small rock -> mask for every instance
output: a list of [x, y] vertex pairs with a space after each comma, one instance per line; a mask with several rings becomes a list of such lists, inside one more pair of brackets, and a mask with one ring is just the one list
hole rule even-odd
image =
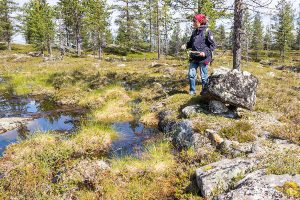
[[184, 121], [174, 124], [172, 128], [172, 139], [174, 146], [175, 146], [180, 149], [186, 149], [193, 146], [195, 142], [194, 133], [193, 129], [192, 128], [192, 122], [188, 120], [184, 120]]
[[217, 146], [224, 142], [224, 139], [219, 136], [216, 132], [216, 131], [208, 129], [206, 129], [206, 133], [212, 144], [212, 145]]
[[124, 64], [118, 64], [117, 67], [126, 67], [126, 65]]
[[226, 105], [219, 101], [213, 100], [209, 102], [209, 108], [210, 112], [214, 113], [215, 114], [219, 114], [228, 112], [229, 110], [226, 106]]
[[266, 75], [270, 77], [275, 77], [275, 73], [273, 72], [268, 72]]
[[229, 154], [233, 156], [238, 156], [242, 154], [249, 154], [254, 152], [252, 151], [256, 149], [253, 146], [256, 144], [248, 143], [240, 143], [236, 141], [225, 140], [216, 147], [222, 152], [226, 154]]
[[96, 162], [99, 167], [99, 169], [106, 170], [110, 168], [110, 167], [105, 161], [101, 160], [97, 161]]
[[200, 105], [190, 105], [192, 106], [188, 106], [183, 109], [182, 108], [182, 113], [185, 118], [189, 118], [197, 114], [197, 113], [204, 112], [204, 111], [201, 107]]
[[151, 68], [152, 66], [153, 68], [163, 66], [162, 64], [156, 62], [152, 62], [151, 64]]

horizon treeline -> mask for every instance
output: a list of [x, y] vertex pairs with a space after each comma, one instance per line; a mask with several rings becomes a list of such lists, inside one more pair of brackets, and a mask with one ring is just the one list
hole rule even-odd
[[[221, 19], [233, 19], [232, 8], [228, 7], [223, 1], [219, 0], [126, 0], [116, 0], [112, 3], [108, 4], [107, 0], [59, 0], [56, 5], [50, 5], [47, 0], [30, 0], [21, 7], [18, 6], [15, 0], [0, 0], [0, 40], [6, 49], [11, 50], [12, 37], [17, 33], [21, 33], [28, 44], [32, 44], [39, 53], [52, 55], [52, 48], [58, 48], [63, 55], [65, 51], [73, 52], [78, 56], [87, 51], [92, 51], [101, 58], [103, 49], [109, 49], [124, 56], [131, 51], [158, 52], [158, 60], [161, 54], [177, 56], [180, 52], [180, 46], [188, 40], [192, 31], [190, 22], [195, 13], [205, 13], [209, 19], [209, 27], [213, 32], [218, 48], [224, 50], [231, 50], [233, 44], [232, 37], [232, 27], [226, 27], [217, 21]], [[260, 50], [278, 50], [283, 58], [287, 50], [300, 50], [300, 10], [297, 14], [291, 2], [286, 0], [279, 0], [273, 13], [271, 23], [264, 27], [262, 20], [262, 14], [251, 9], [245, 9], [243, 15], [242, 45], [243, 53], [248, 58], [249, 50], [256, 52], [254, 57], [258, 58]], [[118, 15], [112, 25], [110, 19], [115, 11]], [[183, 30], [181, 23], [185, 22], [186, 26]], [[112, 26], [118, 26], [113, 28], [116, 32], [112, 34]]]

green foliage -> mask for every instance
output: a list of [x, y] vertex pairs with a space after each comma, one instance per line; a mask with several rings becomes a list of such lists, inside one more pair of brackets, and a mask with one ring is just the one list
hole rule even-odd
[[109, 40], [109, 27], [108, 29], [109, 24], [108, 20], [110, 16], [110, 14], [109, 9], [107, 5], [106, 0], [97, 0], [89, 1], [91, 0], [86, 0], [82, 2], [85, 9], [85, 13], [84, 19], [83, 19], [86, 25], [87, 30], [90, 34], [90, 43], [93, 48], [99, 50], [99, 58], [101, 58], [102, 47], [105, 46], [107, 40]]
[[12, 0], [0, 0], [0, 41], [4, 41], [6, 42], [8, 46], [8, 50], [11, 50], [11, 47], [12, 37], [14, 33], [13, 17], [12, 18], [13, 11], [14, 13], [17, 9], [16, 3]]
[[29, 3], [25, 4], [24, 9], [23, 23], [23, 27], [24, 33], [28, 43], [33, 44], [36, 49], [37, 50], [43, 53], [47, 48], [50, 55], [52, 53], [51, 46], [54, 38], [55, 30], [54, 32], [55, 26], [53, 21], [54, 13], [52, 8], [46, 1], [32, 0]]

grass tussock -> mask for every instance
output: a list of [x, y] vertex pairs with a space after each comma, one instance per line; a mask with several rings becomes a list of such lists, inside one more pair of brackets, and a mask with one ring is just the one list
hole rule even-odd
[[143, 154], [141, 159], [130, 157], [126, 157], [112, 160], [110, 173], [103, 177], [100, 183], [103, 190], [103, 199], [165, 199], [172, 196], [174, 194], [176, 177], [174, 173], [176, 169], [176, 165], [174, 157], [171, 153], [171, 144], [164, 142], [149, 146], [147, 151]]
[[49, 133], [41, 134], [36, 134], [30, 139], [17, 144], [10, 145], [7, 149], [3, 157], [0, 162], [1, 169], [1, 173], [4, 173], [4, 177], [0, 181], [0, 193], [2, 199], [8, 199], [12, 197], [19, 199], [51, 198], [53, 194], [61, 193], [54, 188], [48, 186], [52, 184], [53, 176], [66, 167], [75, 160], [81, 157], [90, 157], [99, 156], [107, 151], [107, 149], [111, 140], [110, 137], [115, 135], [114, 131], [107, 127], [94, 124], [88, 124], [90, 125], [83, 126], [75, 136], [67, 140], [60, 137], [54, 134]]
[[268, 173], [271, 174], [275, 174], [279, 175], [284, 174], [291, 174], [291, 175], [300, 173], [300, 151], [298, 150], [287, 149], [280, 152], [273, 152], [266, 156], [263, 163], [261, 164], [266, 168]]
[[233, 140], [240, 142], [250, 142], [255, 140], [256, 138], [255, 134], [253, 130], [253, 126], [249, 123], [244, 121], [240, 121], [231, 126], [222, 128], [219, 132], [220, 136], [228, 139]]

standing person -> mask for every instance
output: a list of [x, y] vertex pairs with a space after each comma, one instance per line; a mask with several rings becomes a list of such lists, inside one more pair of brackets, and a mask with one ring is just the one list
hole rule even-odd
[[200, 94], [201, 96], [203, 93], [208, 80], [208, 65], [212, 60], [212, 52], [215, 49], [216, 45], [214, 41], [212, 32], [208, 28], [208, 20], [204, 14], [196, 14], [193, 19], [193, 26], [194, 30], [188, 43], [181, 46], [182, 49], [191, 48], [190, 59], [189, 72], [188, 74], [190, 86], [190, 94], [195, 96], [196, 90], [196, 86], [197, 68], [200, 67], [200, 72], [202, 84], [202, 90]]

